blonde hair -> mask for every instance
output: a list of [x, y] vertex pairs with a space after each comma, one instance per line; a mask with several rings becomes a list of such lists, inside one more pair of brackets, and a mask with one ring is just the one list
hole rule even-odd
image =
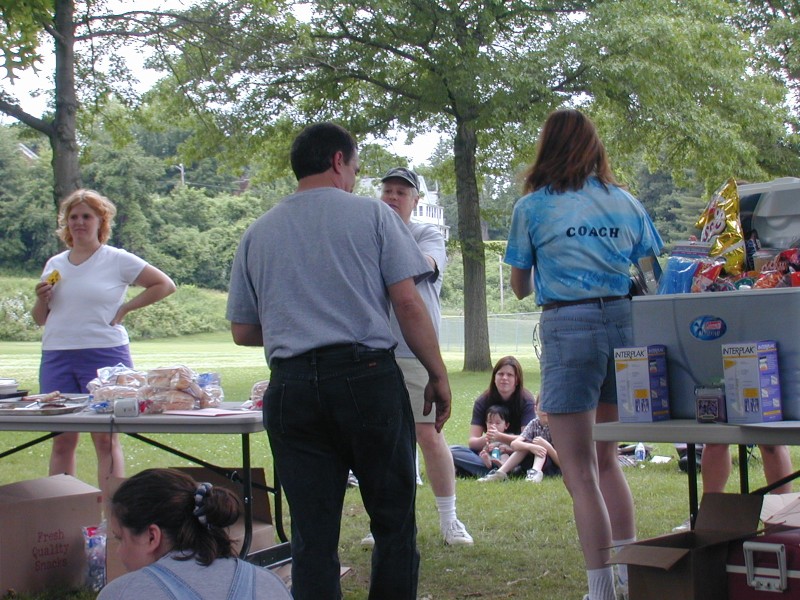
[[59, 209], [57, 235], [71, 249], [73, 245], [73, 239], [68, 226], [68, 218], [72, 209], [79, 204], [83, 203], [90, 207], [98, 217], [100, 221], [98, 229], [98, 239], [101, 244], [105, 244], [109, 240], [117, 209], [111, 201], [94, 190], [84, 189], [79, 189], [73, 192], [62, 201]]

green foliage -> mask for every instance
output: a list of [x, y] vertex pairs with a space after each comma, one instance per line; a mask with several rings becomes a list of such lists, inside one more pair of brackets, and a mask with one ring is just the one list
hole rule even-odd
[[[229, 325], [225, 318], [226, 294], [197, 288], [191, 285], [179, 286], [176, 293], [159, 302], [128, 314], [124, 323], [132, 340], [172, 337], [198, 333], [228, 331]], [[30, 315], [35, 299], [34, 288], [38, 278], [0, 276], [0, 340], [29, 342], [41, 340], [42, 329], [36, 325]], [[132, 287], [128, 292], [129, 297], [141, 293], [141, 288]]]

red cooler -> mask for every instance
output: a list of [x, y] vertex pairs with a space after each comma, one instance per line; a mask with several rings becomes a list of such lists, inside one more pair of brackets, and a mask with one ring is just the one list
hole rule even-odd
[[778, 532], [768, 533], [745, 540], [731, 543], [726, 567], [728, 580], [729, 600], [776, 600], [792, 598], [800, 600], [800, 529], [788, 529]]

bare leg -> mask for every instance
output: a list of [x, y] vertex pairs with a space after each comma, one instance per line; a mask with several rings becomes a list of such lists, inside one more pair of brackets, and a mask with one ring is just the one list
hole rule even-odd
[[[789, 450], [787, 446], [758, 445], [761, 453], [766, 482], [770, 484], [792, 473], [793, 471]], [[775, 489], [771, 493], [776, 494], [787, 493], [791, 492], [791, 481]]]
[[704, 444], [701, 463], [701, 472], [703, 487], [703, 493], [719, 493], [724, 492], [732, 467], [729, 446], [724, 444]]
[[77, 463], [76, 456], [76, 451], [80, 435], [76, 432], [65, 432], [53, 438], [51, 454], [49, 465], [49, 475], [66, 474], [75, 476]]
[[124, 457], [118, 434], [96, 433], [92, 433], [92, 439], [94, 443], [97, 457], [98, 467], [98, 484], [105, 500], [107, 497], [109, 480], [112, 476], [119, 478], [124, 477]]
[[455, 494], [455, 479], [453, 458], [443, 434], [435, 430], [433, 423], [416, 423], [416, 429], [417, 441], [422, 451], [427, 477], [430, 482], [434, 496], [438, 497], [451, 496]]
[[600, 489], [597, 452], [592, 437], [592, 429], [595, 419], [595, 411], [588, 412], [565, 414], [549, 414], [549, 422], [554, 445], [558, 453], [565, 485], [573, 500], [573, 512], [586, 566], [589, 570], [606, 568], [606, 561], [610, 558], [611, 526], [609, 515]]
[[[635, 512], [633, 499], [629, 486], [620, 466], [617, 454], [617, 442], [596, 442], [600, 487], [609, 515], [612, 532], [612, 540], [634, 539], [636, 535], [635, 526]], [[618, 421], [618, 413], [616, 405], [600, 403], [597, 409], [597, 422]]]

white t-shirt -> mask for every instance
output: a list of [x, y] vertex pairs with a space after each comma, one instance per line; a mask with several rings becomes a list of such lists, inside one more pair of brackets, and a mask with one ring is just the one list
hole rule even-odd
[[57, 269], [62, 277], [55, 285], [49, 304], [49, 311], [45, 325], [42, 343], [42, 350], [57, 350], [118, 347], [129, 343], [128, 333], [123, 325], [110, 326], [111, 321], [124, 301], [128, 286], [134, 282], [147, 264], [144, 260], [124, 250], [103, 245], [88, 259], [79, 265], [72, 265], [68, 259], [69, 249], [50, 258], [43, 269], [43, 276]]

